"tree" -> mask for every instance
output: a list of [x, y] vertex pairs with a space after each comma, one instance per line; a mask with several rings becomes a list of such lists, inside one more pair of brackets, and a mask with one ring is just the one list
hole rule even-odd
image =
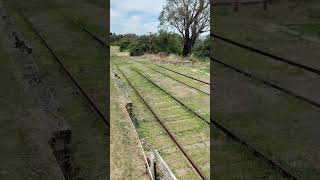
[[167, 0], [159, 17], [160, 23], [160, 28], [165, 28], [170, 27], [178, 31], [183, 37], [183, 56], [190, 56], [192, 48], [201, 33], [209, 31], [210, 23], [210, 11], [209, 0]]

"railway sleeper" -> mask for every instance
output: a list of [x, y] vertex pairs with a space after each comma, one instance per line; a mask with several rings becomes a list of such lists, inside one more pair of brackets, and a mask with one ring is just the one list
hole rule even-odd
[[174, 122], [179, 123], [184, 123], [190, 120], [190, 119], [194, 119], [189, 116], [191, 115], [183, 115], [185, 116], [180, 116], [176, 118], [169, 117], [167, 118], [162, 118], [163, 122], [167, 123], [165, 124], [170, 123], [176, 123]]
[[176, 115], [178, 114], [176, 114], [172, 116], [173, 115], [169, 116], [171, 115], [164, 117], [161, 118], [165, 121], [175, 122], [176, 121], [182, 121], [188, 119], [186, 118], [190, 118], [190, 114], [186, 114], [185, 113], [181, 114]]
[[[205, 141], [203, 142], [198, 142], [193, 144], [189, 144], [184, 146], [185, 150], [188, 150], [200, 148], [206, 148], [207, 146], [207, 149], [210, 145], [210, 141]], [[177, 149], [175, 146], [175, 148], [169, 147], [167, 148], [161, 149], [161, 152], [168, 154], [170, 153], [174, 153]]]
[[182, 108], [181, 107], [175, 105], [163, 107], [158, 107], [156, 108], [162, 111], [166, 111], [167, 113], [167, 110], [175, 110], [175, 111], [175, 115], [176, 114], [180, 112], [177, 112], [176, 111], [178, 111]]
[[154, 91], [153, 89], [151, 93], [154, 95], [149, 99], [153, 100], [158, 103], [161, 104], [165, 103], [170, 102], [170, 98], [167, 98], [169, 97], [163, 95], [163, 93], [159, 92], [154, 92]]
[[[157, 106], [157, 109], [162, 110], [167, 110], [171, 108], [178, 107], [180, 106], [176, 106], [178, 105], [171, 100], [170, 101], [172, 102], [168, 102], [169, 100], [167, 102], [159, 103], [154, 103], [154, 106]], [[176, 108], [178, 109], [180, 108]]]
[[[178, 106], [180, 105], [175, 102], [174, 101], [173, 99], [169, 99], [165, 102], [158, 102], [151, 104], [156, 107], [158, 107], [156, 108], [160, 110], [167, 107], [172, 107], [176, 106], [180, 107]], [[182, 109], [184, 108], [179, 107]]]
[[191, 120], [192, 121], [195, 119], [189, 115], [190, 116], [186, 116], [181, 118], [170, 120], [164, 122], [169, 123], [174, 123], [172, 124], [176, 123], [180, 124], [181, 123], [186, 123], [186, 122]]

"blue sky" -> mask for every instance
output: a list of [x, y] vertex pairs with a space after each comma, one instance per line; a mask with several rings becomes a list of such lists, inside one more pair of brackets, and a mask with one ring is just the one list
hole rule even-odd
[[154, 33], [158, 31], [158, 27], [159, 23], [158, 18], [165, 0], [111, 0], [111, 7], [110, 11], [111, 19], [111, 32], [118, 34], [133, 33], [141, 35], [142, 34], [146, 34], [150, 32]]

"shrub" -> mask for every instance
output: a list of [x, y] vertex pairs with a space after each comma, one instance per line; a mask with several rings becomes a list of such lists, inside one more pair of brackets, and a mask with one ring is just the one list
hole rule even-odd
[[125, 35], [121, 38], [121, 39], [119, 43], [120, 49], [121, 52], [126, 50], [130, 50], [130, 49], [137, 40], [138, 38], [138, 36], [134, 34], [127, 34]]
[[154, 53], [160, 52], [164, 52], [176, 54], [181, 54], [182, 52], [182, 38], [180, 35], [173, 33], [166, 32], [164, 31], [160, 31], [158, 36], [157, 37], [156, 47], [157, 51], [157, 52]]
[[129, 52], [130, 52], [130, 56], [140, 56], [144, 54], [146, 52], [147, 52], [149, 45], [146, 38], [147, 37], [141, 36], [131, 45]]
[[193, 49], [193, 55], [198, 58], [203, 59], [208, 58], [210, 55], [210, 38], [208, 35], [206, 38], [202, 40], [198, 40], [194, 46]]
[[133, 46], [130, 50], [130, 56], [140, 56], [144, 54], [145, 53], [145, 49], [141, 46]]
[[120, 44], [121, 39], [122, 41], [123, 35], [117, 35], [114, 33], [110, 33], [110, 41], [111, 45], [117, 46], [121, 45]]
[[145, 35], [138, 36], [133, 34], [129, 34], [121, 36], [120, 38], [118, 37], [114, 37], [114, 42], [116, 42], [119, 38], [120, 40], [119, 41], [120, 51], [129, 51], [131, 56], [139, 56], [144, 54], [145, 53], [153, 53], [155, 54], [160, 52], [164, 52], [176, 54], [181, 54], [183, 49], [182, 44], [182, 37], [179, 35], [175, 33], [165, 32], [166, 31], [161, 31], [157, 34]]

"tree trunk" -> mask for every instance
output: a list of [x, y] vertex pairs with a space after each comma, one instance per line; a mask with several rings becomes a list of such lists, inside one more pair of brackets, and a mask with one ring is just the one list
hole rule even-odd
[[192, 38], [184, 38], [184, 43], [183, 52], [183, 56], [186, 57], [190, 55], [191, 55], [192, 51], [192, 47], [194, 46], [196, 39], [197, 38], [193, 36]]
[[184, 39], [183, 55], [185, 57], [189, 56], [191, 53], [191, 44], [189, 39]]
[[189, 28], [185, 30], [184, 42], [183, 53], [183, 57], [186, 57], [190, 55], [191, 53], [191, 42]]

